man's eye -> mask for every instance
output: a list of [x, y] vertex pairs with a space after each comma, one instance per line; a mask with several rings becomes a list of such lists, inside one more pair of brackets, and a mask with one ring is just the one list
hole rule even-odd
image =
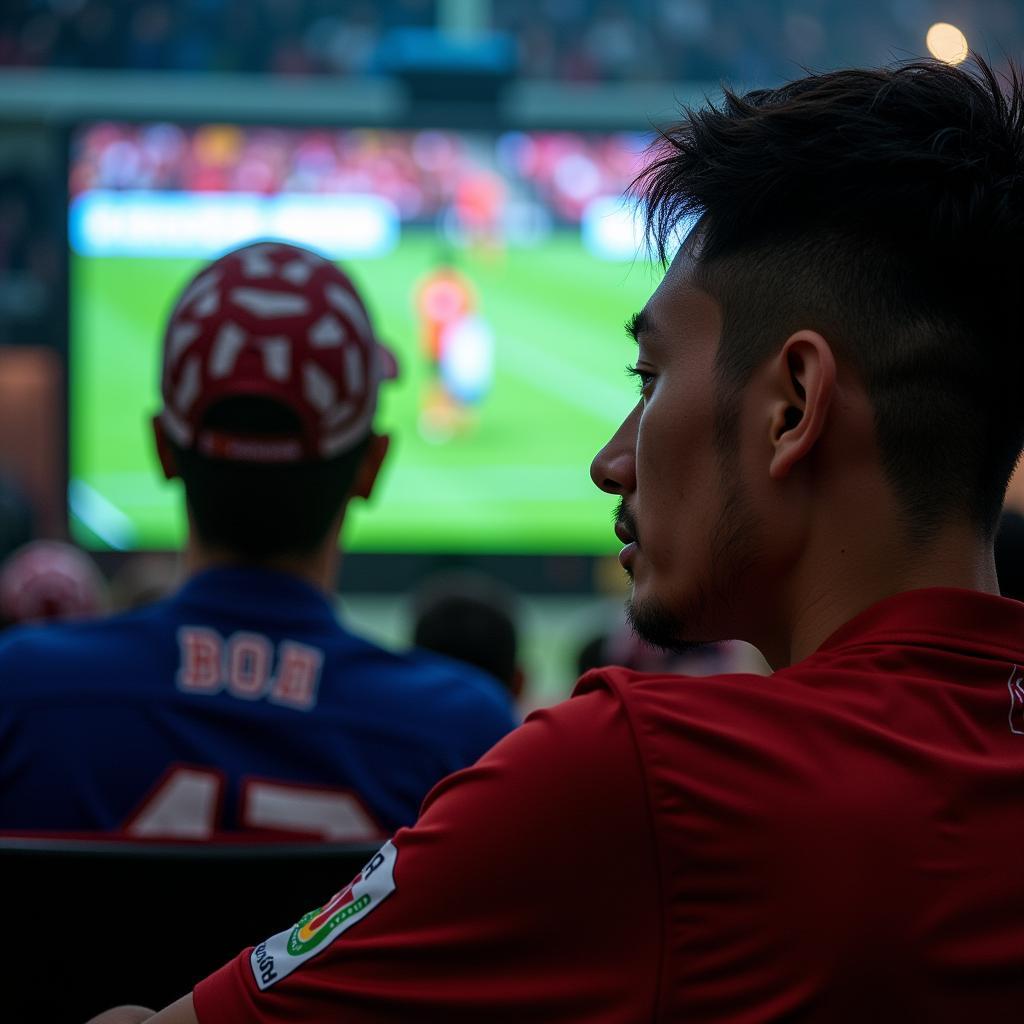
[[654, 381], [655, 374], [631, 365], [626, 367], [627, 373], [636, 380], [639, 391], [641, 395], [645, 395]]

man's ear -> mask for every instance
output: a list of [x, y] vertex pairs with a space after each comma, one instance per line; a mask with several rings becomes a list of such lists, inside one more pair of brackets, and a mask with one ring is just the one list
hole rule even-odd
[[773, 452], [769, 468], [770, 478], [777, 480], [785, 479], [800, 460], [808, 456], [823, 433], [835, 392], [836, 364], [832, 348], [823, 336], [813, 331], [801, 330], [788, 337], [773, 366], [775, 393], [770, 425]]
[[152, 422], [158, 459], [166, 479], [171, 480], [179, 476], [179, 472], [174, 451], [168, 439], [163, 426], [158, 416], [154, 416]]
[[368, 499], [371, 495], [381, 467], [390, 445], [390, 435], [371, 434], [367, 448], [356, 475], [351, 492], [351, 496]]

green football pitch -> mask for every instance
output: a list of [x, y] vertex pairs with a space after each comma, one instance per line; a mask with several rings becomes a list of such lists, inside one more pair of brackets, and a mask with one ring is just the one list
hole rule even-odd
[[[420, 349], [412, 297], [417, 281], [430, 270], [438, 253], [436, 235], [406, 232], [399, 247], [382, 260], [364, 260], [352, 273], [367, 300], [378, 334], [399, 355], [400, 379], [383, 388], [378, 425], [392, 434], [392, 450], [370, 505], [354, 505], [346, 526], [346, 543], [352, 550], [397, 552], [608, 553], [617, 547], [608, 517], [613, 502], [596, 490], [588, 477], [589, 462], [637, 398], [622, 369], [635, 355], [621, 324], [644, 303], [657, 280], [651, 264], [602, 262], [586, 252], [575, 234], [556, 234], [537, 247], [461, 257], [458, 268], [474, 282], [481, 311], [495, 334], [493, 387], [477, 408], [474, 427], [443, 442], [426, 438], [417, 426], [430, 380]], [[73, 255], [71, 268], [70, 423], [71, 520], [76, 540], [90, 547], [175, 548], [184, 540], [185, 520], [177, 484], [164, 481], [154, 455], [149, 421], [158, 408], [160, 327], [179, 291], [200, 260], [96, 258]]]

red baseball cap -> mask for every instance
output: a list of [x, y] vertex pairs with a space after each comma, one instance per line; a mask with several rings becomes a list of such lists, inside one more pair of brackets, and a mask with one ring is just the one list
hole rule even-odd
[[[172, 442], [212, 457], [253, 462], [288, 462], [331, 458], [350, 449], [371, 430], [380, 381], [398, 376], [394, 355], [377, 341], [364, 304], [349, 277], [332, 262], [313, 251], [284, 242], [264, 241], [233, 250], [202, 269], [187, 285], [171, 314], [164, 338], [161, 388], [164, 405], [157, 418]], [[237, 435], [203, 427], [205, 412], [220, 399], [239, 396], [268, 397], [295, 412], [302, 426], [299, 434], [270, 438]]]

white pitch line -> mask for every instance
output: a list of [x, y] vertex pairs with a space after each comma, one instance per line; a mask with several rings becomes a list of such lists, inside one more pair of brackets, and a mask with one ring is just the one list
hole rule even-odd
[[[607, 380], [590, 375], [572, 363], [521, 338], [516, 338], [499, 349], [497, 364], [499, 373], [505, 370], [563, 402], [597, 417], [602, 421], [616, 426], [629, 411], [630, 403], [627, 384], [615, 385]], [[572, 381], [573, 387], [564, 386], [563, 381]]]

